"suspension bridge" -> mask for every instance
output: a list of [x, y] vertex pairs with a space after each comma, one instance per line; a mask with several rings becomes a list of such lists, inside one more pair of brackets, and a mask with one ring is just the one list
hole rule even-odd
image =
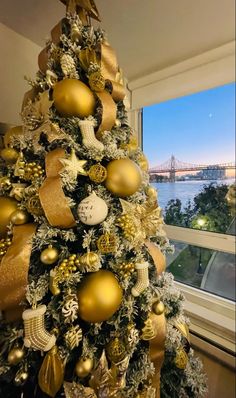
[[169, 180], [173, 182], [175, 181], [177, 171], [178, 172], [192, 172], [204, 170], [225, 170], [236, 169], [236, 165], [235, 162], [226, 163], [218, 164], [193, 164], [185, 162], [179, 161], [181, 160], [176, 159], [174, 155], [172, 155], [170, 159], [163, 163], [154, 167], [150, 168], [149, 171], [150, 176], [155, 178], [155, 176], [169, 173]]

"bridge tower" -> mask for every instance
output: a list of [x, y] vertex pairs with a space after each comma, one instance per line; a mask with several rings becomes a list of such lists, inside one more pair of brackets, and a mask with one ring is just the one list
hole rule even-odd
[[170, 172], [169, 179], [170, 177], [170, 182], [175, 182], [175, 169], [176, 171], [175, 165], [176, 167], [175, 163], [175, 159], [174, 155], [171, 156], [170, 165]]

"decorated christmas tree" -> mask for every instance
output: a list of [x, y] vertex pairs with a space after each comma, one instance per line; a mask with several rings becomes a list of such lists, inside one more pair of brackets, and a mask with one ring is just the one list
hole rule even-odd
[[4, 137], [5, 148], [0, 152], [3, 163], [0, 180], [0, 308], [2, 312], [0, 331], [0, 397], [22, 398], [47, 397], [86, 398], [191, 397], [199, 398], [204, 396], [206, 388], [199, 360], [194, 357], [189, 341], [188, 322], [183, 313], [183, 296], [175, 287], [172, 275], [165, 272], [165, 252], [172, 250], [163, 229], [163, 222], [156, 191], [149, 183], [147, 162], [128, 123], [124, 104], [125, 90], [115, 54], [101, 29], [92, 27], [91, 20], [101, 20], [93, 0], [62, 0], [66, 5], [66, 17], [51, 30], [51, 40], [39, 55], [39, 70], [35, 80], [28, 80], [32, 88], [25, 95], [21, 112], [23, 124], [9, 130]]

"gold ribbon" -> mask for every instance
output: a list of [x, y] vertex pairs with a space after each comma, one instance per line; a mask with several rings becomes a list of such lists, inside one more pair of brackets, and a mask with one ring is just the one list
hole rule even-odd
[[62, 163], [60, 161], [61, 158], [65, 157], [65, 152], [62, 148], [58, 148], [48, 153], [45, 160], [46, 168], [46, 176], [47, 176], [39, 190], [39, 195], [40, 201], [47, 219], [51, 226], [62, 228], [70, 228], [75, 226], [75, 220], [67, 201], [67, 199], [63, 191], [62, 187], [61, 178], [59, 174], [63, 167]]
[[116, 109], [117, 111], [116, 105], [111, 96], [108, 92], [104, 90], [103, 92], [97, 93], [96, 93], [101, 103], [102, 107], [102, 120], [96, 135], [97, 138], [100, 139], [104, 131], [108, 130], [108, 131], [114, 126], [116, 118]]
[[[15, 318], [14, 312], [24, 298], [28, 280], [28, 272], [32, 247], [32, 239], [35, 233], [36, 228], [36, 224], [24, 224], [26, 225], [16, 226], [13, 229], [13, 239], [11, 245], [2, 259], [0, 266], [1, 275], [0, 280], [0, 310], [5, 311], [10, 311]], [[11, 320], [12, 316], [10, 316]]]
[[164, 359], [165, 348], [166, 328], [166, 321], [165, 314], [157, 315], [152, 312], [150, 315], [154, 328], [157, 333], [156, 337], [150, 341], [150, 356], [155, 368], [155, 373], [152, 379], [152, 385], [156, 390], [156, 398], [160, 398], [160, 383], [161, 369]]

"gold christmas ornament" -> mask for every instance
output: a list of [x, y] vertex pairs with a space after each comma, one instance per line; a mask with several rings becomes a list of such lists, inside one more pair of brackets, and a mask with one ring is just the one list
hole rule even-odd
[[75, 371], [76, 375], [80, 378], [84, 378], [88, 376], [91, 372], [93, 368], [94, 364], [93, 359], [91, 358], [80, 358], [77, 362], [75, 367]]
[[72, 150], [70, 156], [69, 154], [68, 158], [61, 158], [60, 161], [63, 165], [64, 167], [62, 171], [60, 171], [60, 173], [66, 171], [70, 177], [74, 180], [76, 180], [78, 175], [82, 175], [86, 176], [88, 174], [87, 173], [84, 169], [85, 164], [86, 166], [87, 161], [85, 160], [79, 160], [76, 155], [74, 150]]
[[12, 139], [16, 138], [14, 137], [19, 137], [23, 135], [23, 126], [16, 126], [10, 129], [5, 133], [4, 138], [3, 137], [5, 147], [8, 147], [11, 143]]
[[95, 110], [96, 103], [95, 98], [92, 92], [85, 84], [80, 81], [76, 79], [64, 79], [54, 85], [53, 96], [55, 106], [57, 110], [62, 116], [66, 117], [77, 116], [81, 118], [87, 117], [94, 114]]
[[59, 254], [58, 249], [54, 247], [51, 245], [49, 245], [48, 248], [44, 249], [41, 254], [40, 257], [41, 262], [47, 265], [49, 265], [53, 264], [58, 260]]
[[56, 341], [56, 337], [47, 332], [44, 325], [44, 315], [46, 311], [46, 305], [42, 305], [34, 309], [28, 309], [23, 312], [22, 317], [24, 321], [24, 343], [25, 347], [43, 351], [48, 351], [54, 346]]
[[121, 144], [121, 148], [128, 151], [129, 155], [130, 154], [134, 152], [138, 149], [138, 144], [137, 137], [134, 135], [133, 134], [130, 138], [128, 143], [125, 143]]
[[42, 391], [51, 397], [54, 398], [57, 393], [61, 387], [63, 383], [64, 377], [64, 367], [56, 346], [54, 346], [46, 355], [41, 366], [38, 376], [38, 383]]
[[150, 186], [147, 187], [145, 191], [147, 196], [148, 196], [148, 201], [151, 200], [157, 200], [157, 191], [155, 187], [154, 189], [154, 187], [150, 185]]
[[100, 270], [87, 276], [83, 279], [79, 287], [78, 292], [79, 312], [79, 316], [85, 321], [93, 323], [102, 322], [109, 319], [118, 309], [121, 303], [123, 294], [122, 290], [117, 280], [112, 272], [105, 270]]
[[82, 330], [79, 325], [75, 325], [77, 326], [73, 326], [65, 333], [64, 337], [67, 347], [71, 350], [75, 349], [74, 348], [78, 347], [83, 338], [82, 331]]
[[44, 215], [44, 212], [42, 207], [41, 204], [38, 194], [36, 194], [32, 196], [27, 200], [26, 207], [29, 213], [35, 216], [40, 216]]
[[157, 334], [151, 318], [148, 317], [146, 321], [144, 323], [144, 327], [142, 329], [141, 339], [147, 341], [151, 340], [155, 338]]
[[81, 36], [81, 32], [78, 25], [75, 23], [73, 23], [71, 27], [71, 38], [72, 42], [76, 42], [80, 40]]
[[7, 163], [12, 164], [14, 164], [16, 161], [19, 155], [19, 151], [18, 153], [14, 148], [7, 147], [7, 148], [2, 149], [0, 153], [1, 158]]
[[121, 216], [117, 218], [117, 223], [119, 227], [123, 230], [123, 234], [125, 238], [131, 241], [135, 238], [135, 236], [137, 233], [137, 229], [134, 223], [133, 222], [133, 216], [132, 216], [128, 214], [122, 214]]
[[12, 188], [10, 192], [10, 196], [15, 198], [16, 200], [21, 201], [23, 197], [24, 192], [27, 185], [28, 184], [20, 183], [13, 183], [12, 186]]
[[120, 337], [115, 337], [115, 338], [111, 340], [108, 344], [106, 348], [106, 353], [107, 357], [110, 361], [114, 363], [118, 363], [123, 360], [126, 356], [126, 347]]
[[0, 237], [4, 237], [6, 235], [7, 231], [7, 225], [9, 224], [11, 217], [12, 213], [17, 210], [17, 208], [18, 204], [16, 200], [8, 197], [2, 196], [0, 198]]
[[93, 252], [88, 252], [79, 257], [80, 264], [79, 268], [88, 272], [97, 270], [97, 266], [98, 268], [100, 265], [100, 259], [97, 253]]
[[20, 178], [27, 181], [31, 181], [35, 180], [40, 177], [44, 174], [42, 167], [35, 162], [26, 163], [23, 158], [21, 154], [20, 155], [16, 164], [15, 170], [14, 174]]
[[82, 137], [82, 141], [83, 145], [87, 148], [95, 149], [101, 152], [104, 150], [104, 146], [103, 143], [98, 140], [95, 135], [94, 129], [95, 125], [95, 121], [93, 120], [81, 120], [80, 122], [79, 120], [79, 125]]
[[62, 283], [71, 276], [72, 273], [76, 271], [80, 263], [79, 256], [75, 254], [72, 254], [67, 258], [63, 260], [60, 264], [50, 271], [50, 282], [49, 286], [51, 291], [53, 295], [56, 295], [60, 294], [59, 284]]
[[22, 225], [28, 222], [29, 218], [29, 214], [26, 211], [19, 209], [15, 211], [12, 214], [10, 219], [13, 224], [16, 225]]
[[96, 164], [92, 166], [91, 166], [88, 172], [88, 177], [89, 175], [90, 180], [96, 183], [101, 183], [106, 180], [107, 175], [107, 171], [105, 167], [100, 164]]
[[137, 280], [135, 286], [132, 288], [131, 292], [134, 297], [138, 297], [139, 295], [143, 293], [143, 292], [149, 285], [149, 278], [148, 269], [149, 265], [148, 262], [143, 262], [141, 263], [137, 263], [135, 266], [136, 271], [137, 269]]
[[23, 369], [19, 369], [16, 374], [14, 381], [14, 382], [16, 386], [21, 386], [25, 384], [29, 376], [29, 375], [27, 371]]
[[159, 299], [158, 301], [154, 302], [152, 306], [152, 310], [156, 315], [160, 315], [164, 313], [165, 309], [165, 307], [163, 303], [163, 301], [162, 303]]
[[122, 127], [121, 126], [121, 121], [118, 119], [116, 119], [115, 122], [115, 126], [118, 128]]
[[76, 78], [76, 67], [74, 59], [68, 54], [63, 54], [61, 57], [60, 62], [62, 71], [65, 77], [71, 77]]
[[78, 384], [74, 382], [73, 383], [65, 382], [63, 384], [64, 386], [65, 398], [97, 398], [97, 396], [92, 388], [88, 387], [84, 387], [82, 384]]
[[18, 347], [13, 347], [8, 354], [8, 358], [7, 359], [9, 364], [14, 366], [19, 364], [23, 359], [25, 354], [23, 349], [22, 349]]
[[116, 252], [117, 248], [117, 240], [115, 234], [108, 233], [104, 233], [106, 234], [101, 235], [98, 240], [97, 243], [98, 250], [99, 250], [101, 254], [107, 254]]
[[78, 206], [77, 213], [80, 221], [85, 224], [88, 225], [96, 225], [102, 222], [106, 219], [108, 212], [108, 207], [105, 201], [101, 198], [97, 196], [95, 192], [91, 192], [93, 193], [86, 198], [81, 201]]
[[184, 370], [186, 367], [188, 363], [188, 356], [184, 349], [182, 348], [181, 348], [177, 350], [175, 359], [174, 361], [177, 368]]
[[12, 184], [10, 178], [7, 176], [2, 176], [4, 177], [0, 177], [0, 188], [4, 190], [9, 190], [11, 188]]
[[12, 242], [10, 238], [4, 238], [0, 239], [0, 259], [1, 261], [1, 257], [4, 256]]
[[98, 71], [91, 73], [89, 76], [89, 83], [91, 90], [95, 91], [96, 92], [100, 92], [104, 90], [105, 88], [105, 80], [100, 71]]
[[118, 265], [119, 271], [124, 278], [126, 278], [130, 277], [130, 276], [135, 270], [135, 264], [131, 262], [124, 262]]
[[136, 163], [126, 157], [125, 159], [119, 159], [111, 161], [107, 166], [107, 177], [105, 183], [106, 188], [116, 196], [124, 197], [132, 195], [138, 190], [141, 184], [142, 179], [140, 170]]
[[148, 172], [149, 168], [149, 165], [148, 160], [144, 154], [145, 153], [143, 153], [139, 155], [138, 158], [138, 163], [140, 167], [144, 172]]

